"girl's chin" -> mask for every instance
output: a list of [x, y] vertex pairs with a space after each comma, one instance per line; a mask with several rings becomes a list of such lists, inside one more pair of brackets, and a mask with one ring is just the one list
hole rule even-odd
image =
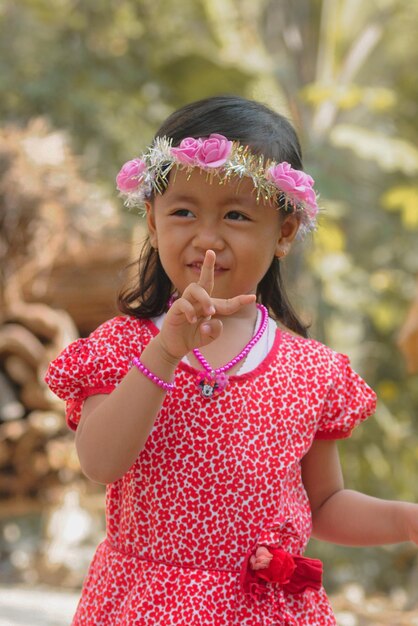
[[[215, 272], [215, 277], [214, 286], [211, 297], [221, 299], [230, 299], [238, 295], [247, 294], [256, 294], [256, 289], [252, 289], [247, 286], [237, 286], [236, 288], [230, 283], [228, 274], [229, 270], [220, 270]], [[198, 282], [200, 275], [200, 271], [192, 270], [187, 275], [183, 277], [182, 284], [178, 284], [175, 288], [175, 290], [178, 294], [182, 294], [187, 287], [192, 282]]]

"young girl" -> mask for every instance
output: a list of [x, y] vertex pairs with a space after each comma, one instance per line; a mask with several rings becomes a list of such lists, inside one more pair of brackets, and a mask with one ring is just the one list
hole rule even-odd
[[366, 545], [418, 540], [418, 505], [380, 500], [344, 489], [335, 439], [344, 438], [375, 409], [375, 394], [349, 366], [348, 358], [311, 339], [288, 302], [280, 276], [281, 259], [287, 255], [296, 236], [314, 227], [318, 209], [313, 179], [302, 171], [300, 147], [294, 130], [285, 119], [261, 104], [236, 97], [216, 97], [190, 104], [168, 117], [144, 155], [125, 164], [116, 180], [129, 205], [144, 205], [149, 233], [140, 259], [138, 284], [120, 297], [122, 315], [106, 322], [88, 337], [72, 343], [50, 366], [46, 379], [52, 390], [67, 402], [68, 423], [76, 432], [76, 446], [83, 472], [93, 481], [107, 485], [107, 537], [98, 548], [87, 576], [73, 626], [217, 626], [330, 625], [336, 622], [321, 583], [322, 563], [302, 556], [310, 536], [346, 545]]

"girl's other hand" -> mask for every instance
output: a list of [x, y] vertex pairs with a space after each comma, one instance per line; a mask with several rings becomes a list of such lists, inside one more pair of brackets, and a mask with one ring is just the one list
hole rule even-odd
[[222, 321], [212, 317], [216, 314], [222, 316], [232, 315], [245, 305], [255, 302], [257, 296], [250, 294], [237, 296], [230, 299], [215, 299], [211, 298], [214, 285], [214, 272], [216, 257], [214, 251], [208, 250], [205, 255], [198, 282], [189, 284], [180, 298], [175, 301], [168, 312], [165, 321], [157, 338], [168, 358], [179, 360], [191, 350], [207, 345], [219, 337], [222, 332]]
[[406, 534], [406, 538], [418, 545], [418, 504], [408, 503], [402, 503], [401, 506], [400, 511], [402, 515], [402, 522], [405, 528]]

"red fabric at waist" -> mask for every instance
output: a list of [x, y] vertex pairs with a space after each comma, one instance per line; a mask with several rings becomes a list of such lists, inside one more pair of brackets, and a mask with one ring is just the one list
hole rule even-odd
[[304, 592], [308, 588], [316, 590], [320, 589], [322, 585], [322, 572], [323, 568], [320, 560], [290, 554], [281, 548], [274, 548], [270, 546], [265, 546], [273, 556], [268, 567], [260, 570], [253, 570], [249, 565], [250, 557], [255, 553], [255, 549], [250, 550], [246, 555], [241, 572], [241, 587], [244, 592], [254, 596], [262, 594], [266, 589], [266, 583], [274, 583], [279, 585], [285, 592], [293, 594], [299, 594]]

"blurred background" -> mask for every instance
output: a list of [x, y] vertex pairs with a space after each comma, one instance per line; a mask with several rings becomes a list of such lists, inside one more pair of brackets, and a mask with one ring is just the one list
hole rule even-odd
[[[229, 92], [260, 100], [292, 119], [303, 144], [305, 169], [315, 178], [323, 210], [318, 231], [299, 244], [287, 265], [287, 282], [295, 305], [311, 326], [311, 336], [350, 356], [355, 368], [379, 394], [378, 413], [339, 446], [347, 486], [379, 497], [417, 501], [418, 405], [418, 208], [417, 43], [418, 3], [414, 0], [211, 0], [1, 0], [0, 11], [0, 605], [11, 609], [0, 625], [39, 623], [11, 616], [12, 592], [32, 587], [50, 591], [50, 607], [56, 589], [70, 591], [76, 599], [94, 549], [104, 534], [104, 488], [82, 477], [75, 451], [73, 434], [66, 428], [62, 403], [49, 392], [42, 380], [48, 363], [63, 347], [116, 313], [116, 295], [126, 278], [124, 268], [138, 253], [143, 236], [142, 218], [123, 207], [113, 183], [121, 164], [141, 152], [165, 117], [175, 108], [195, 99]], [[342, 626], [418, 624], [418, 551], [410, 544], [366, 549], [347, 549], [311, 541], [308, 554], [324, 559], [327, 585]], [[61, 624], [66, 606], [63, 600], [40, 624]]]

